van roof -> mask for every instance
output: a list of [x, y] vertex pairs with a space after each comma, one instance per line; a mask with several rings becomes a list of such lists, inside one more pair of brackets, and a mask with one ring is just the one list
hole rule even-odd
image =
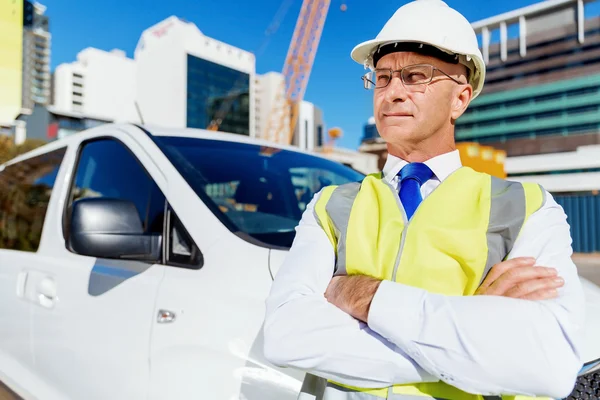
[[322, 155], [302, 150], [295, 146], [289, 145], [284, 145], [262, 139], [258, 139], [243, 135], [218, 131], [209, 131], [204, 129], [186, 128], [166, 128], [148, 125], [142, 125], [123, 123], [119, 124], [111, 123], [107, 123], [97, 127], [91, 128], [52, 142], [28, 152], [8, 161], [0, 166], [0, 171], [6, 166], [68, 145], [72, 142], [75, 141], [84, 134], [93, 137], [97, 134], [105, 133], [106, 129], [111, 129], [125, 131], [130, 133], [134, 130], [138, 130], [142, 134], [153, 136], [186, 137], [206, 139], [240, 143], [244, 143], [281, 149], [314, 156], [324, 158]]

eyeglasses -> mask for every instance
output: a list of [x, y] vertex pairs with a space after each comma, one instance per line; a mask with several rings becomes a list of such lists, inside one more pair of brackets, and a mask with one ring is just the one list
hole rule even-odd
[[408, 86], [415, 85], [423, 85], [428, 84], [433, 80], [434, 72], [438, 71], [458, 84], [464, 84], [446, 73], [440, 69], [434, 66], [426, 64], [419, 64], [406, 66], [399, 70], [385, 69], [376, 69], [367, 73], [361, 77], [364, 83], [364, 88], [368, 90], [374, 89], [385, 88], [391, 81], [394, 73], [399, 72], [403, 83]]

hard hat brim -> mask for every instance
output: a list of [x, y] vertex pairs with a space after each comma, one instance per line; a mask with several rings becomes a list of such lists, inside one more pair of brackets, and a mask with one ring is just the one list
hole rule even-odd
[[366, 60], [372, 56], [372, 53], [377, 47], [391, 43], [418, 43], [428, 45], [446, 53], [450, 55], [456, 54], [449, 50], [431, 43], [413, 40], [396, 40], [392, 41], [388, 40], [381, 40], [375, 39], [373, 40], [366, 41], [358, 45], [352, 50], [351, 54], [351, 58], [358, 63], [362, 65], [364, 64]]
[[363, 65], [367, 59], [371, 56], [371, 52], [378, 46], [388, 42], [383, 40], [373, 39], [374, 40], [369, 40], [359, 44], [359, 45], [355, 46], [351, 53], [351, 58], [356, 62]]

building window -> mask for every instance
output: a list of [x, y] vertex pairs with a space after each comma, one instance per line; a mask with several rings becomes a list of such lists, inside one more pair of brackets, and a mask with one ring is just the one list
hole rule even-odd
[[305, 120], [304, 129], [304, 135], [305, 149], [309, 149], [309, 145], [308, 124], [308, 120]]
[[573, 97], [586, 95], [591, 94], [595, 94], [599, 91], [598, 90], [600, 87], [596, 86], [592, 87], [588, 87], [580, 89], [570, 91], [566, 93], [567, 97]]
[[323, 147], [323, 126], [321, 125], [320, 124], [317, 128], [317, 147]]
[[75, 82], [74, 81], [73, 86], [76, 87], [82, 88], [84, 86], [80, 83]]
[[562, 91], [561, 93], [554, 93], [538, 96], [533, 98], [533, 100], [537, 103], [543, 102], [560, 99], [563, 95]]
[[80, 101], [73, 101], [73, 103], [72, 101], [73, 105], [78, 106], [82, 106], [82, 102]]
[[250, 95], [249, 90], [250, 78], [248, 74], [199, 58], [188, 54], [187, 91], [187, 127], [206, 129], [213, 119], [221, 118], [220, 131], [249, 135], [250, 127]]
[[78, 73], [73, 73], [73, 78], [78, 78], [82, 79], [83, 77], [84, 76]]
[[[515, 107], [525, 105], [531, 102], [529, 98], [523, 98], [525, 99], [520, 99], [508, 101], [505, 103], [504, 103], [506, 107]], [[501, 106], [501, 104], [497, 104], [497, 106]]]
[[567, 114], [570, 115], [574, 115], [587, 113], [592, 112], [597, 112], [599, 107], [598, 105], [591, 105], [587, 106], [584, 106], [571, 109], [567, 110]]

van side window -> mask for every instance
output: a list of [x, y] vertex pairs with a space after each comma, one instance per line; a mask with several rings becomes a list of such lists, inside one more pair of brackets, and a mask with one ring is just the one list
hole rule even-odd
[[34, 252], [38, 250], [40, 242], [46, 214], [55, 181], [57, 175], [66, 150], [63, 148], [10, 165], [0, 172], [0, 248], [7, 249]]
[[102, 139], [85, 143], [81, 151], [74, 178], [67, 210], [70, 212], [70, 207], [73, 202], [80, 199], [94, 197], [99, 197], [131, 201], [136, 206], [146, 234], [162, 234], [166, 199], [156, 184], [137, 159], [121, 142], [111, 139]]

